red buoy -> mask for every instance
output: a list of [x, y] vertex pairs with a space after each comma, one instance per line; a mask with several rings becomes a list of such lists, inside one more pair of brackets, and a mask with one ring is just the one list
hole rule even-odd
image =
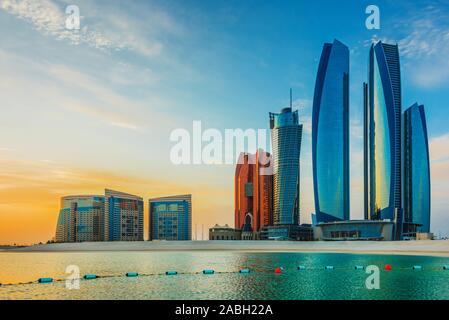
[[385, 270], [387, 271], [391, 271], [392, 270], [392, 266], [388, 264], [387, 263], [384, 267]]
[[279, 267], [278, 266], [275, 270], [275, 273], [279, 274], [282, 273], [282, 269]]

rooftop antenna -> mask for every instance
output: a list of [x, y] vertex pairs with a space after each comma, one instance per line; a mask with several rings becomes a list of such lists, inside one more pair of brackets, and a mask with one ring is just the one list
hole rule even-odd
[[292, 88], [290, 88], [290, 108], [292, 111]]

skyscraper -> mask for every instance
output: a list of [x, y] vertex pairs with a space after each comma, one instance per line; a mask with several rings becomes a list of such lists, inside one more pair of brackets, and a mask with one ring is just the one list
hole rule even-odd
[[349, 196], [349, 49], [337, 39], [332, 43], [324, 43], [316, 80], [313, 105], [312, 126], [312, 151], [315, 209], [317, 222], [327, 222], [349, 220], [350, 201]]
[[273, 202], [273, 177], [271, 172], [265, 172], [269, 167], [270, 154], [260, 149], [255, 154], [241, 153], [236, 167], [235, 176], [235, 228], [241, 230], [248, 232], [258, 232], [261, 227], [273, 224], [272, 206]]
[[403, 230], [404, 236], [412, 235], [417, 231], [426, 233], [430, 232], [430, 209], [431, 205], [430, 198], [430, 173], [429, 150], [426, 121], [424, 107], [416, 103], [404, 112], [404, 119], [403, 123], [404, 127], [404, 147], [404, 181], [403, 185], [404, 195], [404, 226]]
[[61, 208], [59, 214], [57, 223], [55, 241], [58, 242], [73, 242], [96, 241], [103, 241], [104, 215], [104, 197], [95, 195], [83, 195], [79, 196], [67, 196], [61, 198]]
[[281, 110], [281, 113], [269, 113], [273, 153], [272, 157], [274, 173], [273, 204], [273, 219], [274, 225], [295, 225], [299, 224], [300, 207], [300, 156], [302, 133], [303, 125], [299, 123], [298, 111], [292, 111], [292, 104], [290, 101], [290, 106]]
[[192, 196], [190, 195], [183, 195], [163, 197], [151, 199], [149, 201], [149, 240], [191, 240], [192, 230]]
[[402, 177], [401, 170], [401, 86], [399, 54], [397, 45], [386, 44], [379, 41], [371, 46], [369, 57], [369, 70], [368, 83], [364, 83], [364, 135], [365, 205], [365, 218], [370, 220], [389, 219], [398, 223], [396, 231], [402, 230], [400, 224], [402, 220], [401, 205], [401, 181]]
[[121, 192], [105, 189], [105, 241], [143, 241], [143, 199], [140, 197]]

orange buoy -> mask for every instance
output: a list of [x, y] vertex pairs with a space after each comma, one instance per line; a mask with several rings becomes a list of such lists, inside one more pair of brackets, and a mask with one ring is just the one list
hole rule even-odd
[[282, 269], [279, 267], [278, 266], [275, 270], [275, 273], [279, 274], [282, 273]]
[[391, 271], [392, 270], [392, 266], [388, 264], [387, 263], [384, 267], [385, 270], [387, 271]]

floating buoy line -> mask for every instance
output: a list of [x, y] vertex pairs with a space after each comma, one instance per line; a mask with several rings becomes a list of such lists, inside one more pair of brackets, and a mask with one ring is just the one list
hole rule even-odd
[[[216, 271], [213, 269], [206, 269], [196, 272], [179, 272], [175, 270], [169, 270], [162, 273], [149, 273], [149, 274], [134, 272], [127, 272], [123, 274], [107, 275], [85, 274], [82, 278], [74, 279], [69, 279], [69, 281], [80, 280], [93, 280], [103, 278], [116, 278], [121, 277], [134, 278], [138, 277], [161, 276], [194, 275], [201, 274], [205, 275], [224, 274], [231, 274], [238, 273], [242, 274], [257, 273], [270, 273], [281, 274], [285, 271], [284, 267], [276, 267], [270, 270], [255, 271], [248, 268], [240, 269], [237, 271]], [[0, 287], [17, 285], [42, 284], [50, 284], [56, 282], [68, 281], [68, 279], [63, 279], [47, 277], [43, 277], [33, 281], [4, 284], [0, 283]], [[391, 265], [388, 264], [383, 267], [385, 271], [400, 270], [413, 270], [417, 271], [428, 270], [434, 271], [441, 270], [449, 270], [449, 265], [443, 265], [442, 267], [424, 268], [420, 265], [416, 265], [406, 268], [397, 268], [393, 269]], [[349, 270], [346, 268], [336, 268], [332, 265], [328, 265], [318, 268], [307, 267], [303, 265], [299, 265], [295, 269], [299, 271], [314, 270]], [[359, 265], [354, 265], [351, 270], [365, 270], [365, 266]]]

